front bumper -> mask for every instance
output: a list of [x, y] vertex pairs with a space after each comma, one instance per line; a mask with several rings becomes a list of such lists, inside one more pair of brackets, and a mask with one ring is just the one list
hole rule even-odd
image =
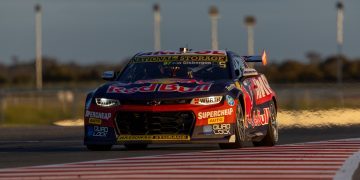
[[93, 144], [122, 144], [141, 143], [145, 144], [162, 143], [230, 143], [235, 142], [235, 125], [237, 101], [233, 104], [229, 105], [230, 103], [224, 102], [214, 105], [203, 106], [187, 104], [175, 105], [160, 105], [156, 106], [136, 105], [124, 105], [113, 108], [102, 108], [93, 104], [86, 110], [84, 119], [85, 133], [84, 142], [86, 145]]

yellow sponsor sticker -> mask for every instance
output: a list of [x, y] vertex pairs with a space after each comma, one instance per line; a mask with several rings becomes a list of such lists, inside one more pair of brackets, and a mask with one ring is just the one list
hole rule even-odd
[[237, 81], [236, 80], [235, 85], [237, 89], [241, 89], [241, 84]]
[[214, 118], [208, 118], [208, 124], [216, 124], [223, 123], [225, 118], [223, 117], [216, 117]]
[[102, 121], [101, 119], [95, 118], [89, 118], [89, 124], [101, 125]]
[[190, 140], [190, 136], [188, 135], [120, 135], [117, 140], [120, 141], [149, 141], [153, 140], [158, 141], [175, 140]]

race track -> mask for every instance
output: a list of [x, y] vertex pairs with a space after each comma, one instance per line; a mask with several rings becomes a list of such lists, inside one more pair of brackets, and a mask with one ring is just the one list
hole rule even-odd
[[[82, 144], [82, 136], [83, 131], [82, 127], [69, 127], [47, 126], [41, 126], [39, 127], [0, 127], [0, 168], [20, 167], [27, 166], [44, 165], [76, 162], [118, 158], [137, 157], [155, 155], [173, 154], [177, 153], [196, 152], [210, 150], [219, 150], [218, 145], [206, 144], [160, 145], [152, 145], [146, 150], [127, 151], [123, 146], [115, 146], [112, 151], [104, 152], [100, 152], [88, 151]], [[350, 138], [360, 138], [359, 134], [360, 126], [354, 126], [350, 127], [316, 128], [300, 129], [302, 128], [280, 129], [280, 140], [279, 144], [287, 144], [303, 142], [326, 140]]]
[[357, 166], [360, 161], [360, 138], [323, 141], [285, 145], [280, 145], [272, 147], [252, 147], [237, 149], [205, 151], [153, 156], [122, 158], [74, 163], [18, 168], [0, 169], [0, 179], [8, 180], [15, 179], [31, 180], [36, 179], [267, 179], [271, 180], [286, 179], [332, 179], [336, 180], [359, 179], [359, 177], [356, 173]]

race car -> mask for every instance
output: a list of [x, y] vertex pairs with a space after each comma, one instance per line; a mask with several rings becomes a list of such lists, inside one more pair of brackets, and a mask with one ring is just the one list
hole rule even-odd
[[113, 145], [122, 144], [128, 149], [145, 149], [149, 144], [168, 143], [217, 143], [222, 149], [233, 148], [240, 148], [244, 146], [244, 142], [250, 141], [256, 146], [273, 146], [278, 142], [277, 107], [277, 101], [275, 93], [271, 88], [265, 76], [249, 66], [249, 62], [253, 63], [260, 62], [266, 65], [266, 55], [265, 50], [261, 56], [240, 56], [231, 51], [219, 50], [207, 50], [195, 51], [182, 48], [178, 51], [161, 51], [136, 53], [121, 72], [107, 71], [103, 73], [102, 78], [108, 82], [89, 93], [86, 98], [84, 116], [84, 123], [85, 129], [84, 143], [89, 150], [110, 150]]

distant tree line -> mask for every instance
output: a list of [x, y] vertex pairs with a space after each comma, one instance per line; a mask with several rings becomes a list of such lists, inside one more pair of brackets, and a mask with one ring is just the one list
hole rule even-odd
[[337, 82], [337, 76], [338, 60], [341, 59], [342, 65], [342, 74], [344, 82], [360, 82], [360, 58], [354, 59], [349, 59], [344, 56], [331, 56], [323, 59], [316, 53], [307, 53], [308, 62], [304, 63], [299, 61], [289, 59], [281, 62], [282, 63], [271, 63], [266, 66], [257, 66], [256, 69], [261, 72], [265, 74], [270, 82], [277, 83], [295, 83], [332, 82]]
[[[322, 58], [316, 53], [308, 53], [307, 56], [308, 59], [306, 63], [296, 60], [289, 59], [280, 62], [270, 63], [266, 66], [256, 66], [257, 70], [265, 74], [271, 83], [301, 83], [324, 82], [336, 82], [337, 78], [337, 64], [338, 56], [331, 56], [326, 58]], [[106, 64], [100, 63], [88, 65], [81, 65], [74, 62], [62, 63], [55, 58], [45, 57], [43, 60], [43, 79], [45, 83], [59, 83], [74, 82], [78, 83], [94, 81], [102, 82], [100, 77], [103, 71], [110, 70], [120, 70], [123, 68], [127, 61], [120, 61], [124, 63], [112, 64]], [[35, 66], [34, 61], [20, 63], [18, 60], [13, 60], [13, 64], [9, 65], [0, 64], [0, 86], [23, 85], [30, 85], [35, 84]], [[344, 56], [341, 56], [343, 67], [343, 78], [344, 82], [360, 82], [360, 58], [356, 59], [349, 59]]]
[[[60, 83], [73, 82], [77, 83], [88, 82], [101, 81], [101, 75], [103, 71], [112, 70], [121, 70], [125, 64], [111, 64], [98, 63], [87, 65], [83, 65], [73, 62], [64, 63], [60, 63], [57, 59], [49, 57], [43, 57], [43, 79], [44, 83]], [[35, 84], [35, 61], [25, 62], [21, 63], [17, 60], [13, 60], [13, 64], [9, 65], [0, 64], [0, 87], [6, 85], [30, 85]]]

